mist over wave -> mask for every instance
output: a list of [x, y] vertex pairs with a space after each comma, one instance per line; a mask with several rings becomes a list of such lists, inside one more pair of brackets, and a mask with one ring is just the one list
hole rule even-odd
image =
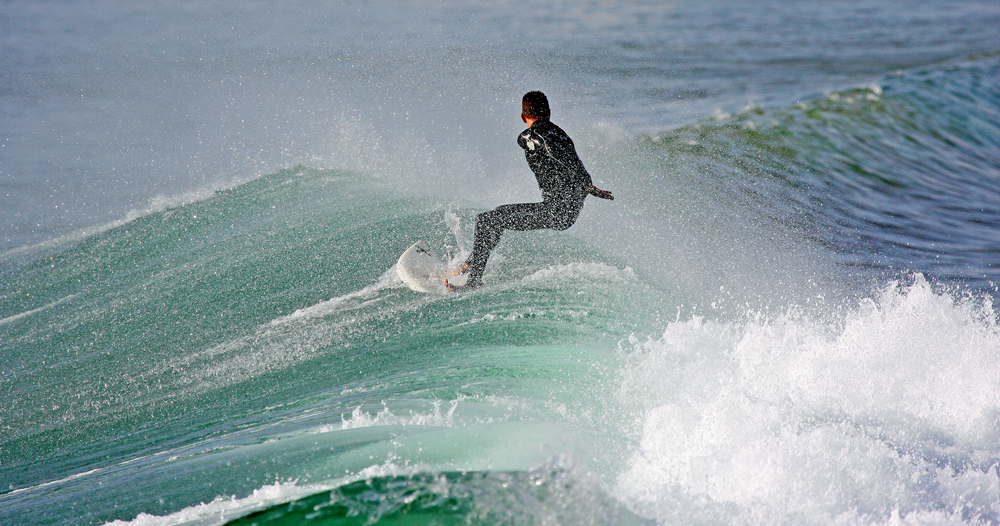
[[[766, 2], [476, 4], [420, 1], [403, 4], [192, 4], [7, 2], [0, 11], [0, 365], [0, 524], [857, 524], [1000, 524], [1000, 321], [995, 310], [1000, 273], [1000, 88], [1000, 16], [992, 2]], [[461, 295], [415, 293], [398, 280], [393, 266], [401, 251], [420, 238], [452, 264], [468, 255], [476, 213], [503, 203], [539, 198], [517, 145], [519, 96], [529, 89], [544, 89], [598, 185], [615, 191], [615, 202], [590, 200], [572, 230], [506, 234], [489, 262], [483, 290]]]

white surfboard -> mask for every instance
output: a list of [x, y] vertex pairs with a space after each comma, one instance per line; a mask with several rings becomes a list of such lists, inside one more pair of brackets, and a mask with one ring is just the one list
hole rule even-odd
[[397, 274], [406, 285], [414, 291], [430, 293], [444, 293], [448, 291], [445, 285], [445, 278], [446, 264], [428, 250], [422, 239], [409, 247], [400, 257], [396, 265]]

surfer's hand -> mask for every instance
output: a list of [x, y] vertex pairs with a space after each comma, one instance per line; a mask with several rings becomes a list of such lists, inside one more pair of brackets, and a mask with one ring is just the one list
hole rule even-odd
[[611, 192], [606, 190], [602, 190], [593, 185], [590, 185], [585, 188], [588, 193], [597, 197], [604, 199], [611, 200], [615, 200]]

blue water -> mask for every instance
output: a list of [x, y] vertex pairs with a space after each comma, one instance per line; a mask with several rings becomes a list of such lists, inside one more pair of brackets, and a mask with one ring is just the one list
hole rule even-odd
[[[0, 8], [0, 524], [1000, 524], [1000, 292], [1000, 12], [994, 2], [760, 2], [477, 4], [420, 1], [395, 4], [179, 4], [7, 2]], [[538, 192], [516, 144], [520, 95], [533, 88], [548, 92], [556, 122], [569, 132], [598, 186], [615, 191], [616, 201], [589, 200], [573, 229], [507, 234], [491, 259], [481, 290], [461, 295], [419, 294], [404, 287], [392, 269], [398, 254], [419, 238], [453, 263], [469, 254], [475, 213], [508, 202], [536, 200]]]

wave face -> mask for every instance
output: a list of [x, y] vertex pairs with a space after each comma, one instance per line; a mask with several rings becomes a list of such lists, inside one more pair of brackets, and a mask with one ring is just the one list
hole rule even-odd
[[[19, 125], [0, 149], [4, 206], [13, 226], [0, 251], [0, 524], [233, 525], [331, 524], [801, 525], [1000, 524], [1000, 292], [1000, 64], [995, 5], [970, 1], [958, 4], [823, 2], [734, 10], [730, 4], [545, 5], [528, 14], [518, 7], [413, 3], [386, 8], [339, 6], [331, 14], [312, 4], [287, 13], [252, 3], [215, 9], [99, 4], [46, 18], [34, 4], [0, 7], [6, 49], [0, 126]], [[571, 230], [507, 233], [492, 256], [481, 289], [465, 294], [421, 294], [404, 287], [392, 267], [403, 250], [420, 238], [452, 265], [468, 256], [476, 213], [504, 202], [535, 200], [533, 182], [515, 146], [517, 100], [527, 82], [547, 90], [598, 185], [615, 191], [615, 202], [590, 199]]]
[[[298, 168], [269, 176], [193, 204], [147, 216], [22, 267], [4, 284], [3, 355], [6, 425], [2, 461], [11, 489], [3, 495], [7, 511], [45, 500], [56, 504], [32, 515], [43, 521], [64, 521], [81, 493], [91, 504], [89, 520], [107, 520], [109, 513], [138, 515], [204, 502], [278, 482], [296, 481], [274, 489], [284, 498], [358, 476], [415, 471], [478, 471], [491, 481], [495, 470], [513, 470], [518, 481], [555, 455], [594, 457], [604, 464], [603, 451], [625, 451], [613, 417], [602, 405], [612, 398], [607, 381], [620, 357], [612, 351], [621, 335], [652, 330], [656, 322], [621, 314], [648, 304], [650, 312], [662, 294], [639, 279], [633, 270], [581, 242], [550, 231], [514, 239], [497, 251], [490, 292], [465, 295], [426, 295], [404, 288], [391, 266], [415, 236], [456, 256], [468, 242], [461, 229], [472, 217], [429, 200], [399, 196], [376, 180], [355, 174]], [[192, 509], [190, 513], [227, 513], [227, 506]], [[132, 498], [137, 483], [154, 499]], [[252, 500], [234, 507], [252, 510], [267, 499]], [[77, 474], [50, 482], [52, 473]]]

